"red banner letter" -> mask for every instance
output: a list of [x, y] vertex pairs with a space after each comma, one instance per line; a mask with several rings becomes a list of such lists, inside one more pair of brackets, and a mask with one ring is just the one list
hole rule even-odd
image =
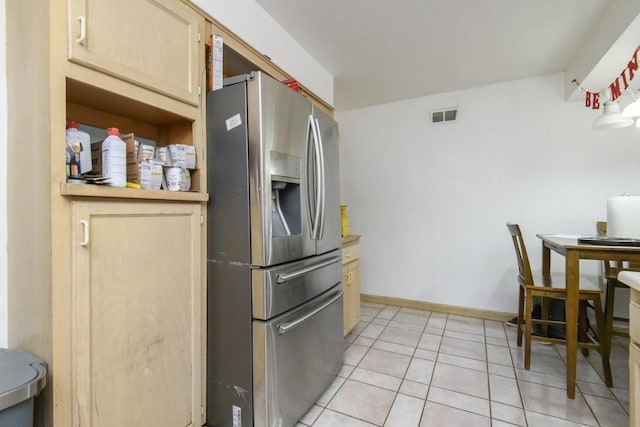
[[599, 93], [594, 93], [592, 94], [593, 98], [593, 102], [592, 109], [599, 109], [600, 106], [599, 101]]
[[609, 87], [611, 91], [611, 102], [615, 101], [617, 98], [621, 96], [620, 86], [618, 77]]
[[621, 73], [620, 78], [622, 78], [624, 86], [624, 90], [628, 89], [629, 86], [628, 81], [626, 75], [626, 69]]
[[634, 72], [638, 70], [638, 55], [637, 57], [639, 47], [634, 53], [633, 56], [632, 60], [628, 63], [627, 69], [629, 73], [629, 81], [633, 80], [634, 76]]

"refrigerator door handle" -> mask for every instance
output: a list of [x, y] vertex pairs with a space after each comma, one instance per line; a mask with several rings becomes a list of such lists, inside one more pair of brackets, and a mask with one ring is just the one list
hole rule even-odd
[[[320, 145], [320, 136], [318, 131], [317, 124], [312, 114], [309, 117], [309, 125], [311, 129], [311, 133], [313, 138], [314, 167], [313, 175], [316, 177], [314, 190], [315, 202], [315, 210], [312, 215], [313, 217], [311, 236], [312, 240], [318, 240], [320, 237], [320, 216], [322, 213], [322, 194], [320, 190], [321, 189], [322, 171], [322, 155]], [[308, 203], [312, 203], [310, 199]]]
[[279, 284], [302, 276], [310, 272], [327, 266], [339, 262], [343, 259], [340, 257], [335, 257], [330, 259], [310, 266], [296, 271], [291, 273], [278, 274], [277, 281]]
[[315, 233], [312, 237], [316, 240], [320, 239], [321, 216], [323, 212], [322, 206], [323, 200], [322, 188], [323, 184], [323, 162], [322, 155], [321, 140], [318, 123], [313, 116], [310, 116], [314, 139], [315, 165], [316, 185], [315, 189], [316, 201], [316, 207], [314, 223], [315, 227]]
[[[311, 238], [315, 240], [316, 238], [316, 227], [314, 206], [312, 204], [312, 198], [316, 198], [316, 189], [311, 186], [312, 179], [315, 172], [309, 160], [311, 155], [311, 150], [315, 151], [315, 133], [314, 129], [313, 116], [309, 114], [308, 119], [306, 137], [306, 144], [307, 180], [307, 214], [308, 220], [311, 230]], [[315, 207], [317, 210], [317, 205]]]
[[319, 209], [320, 213], [319, 224], [317, 236], [318, 241], [322, 239], [324, 235], [324, 227], [326, 216], [325, 208], [326, 202], [325, 168], [322, 136], [319, 123], [317, 119], [314, 118], [318, 140], [319, 166], [319, 181], [320, 205]]
[[331, 305], [336, 301], [341, 298], [343, 294], [343, 290], [340, 290], [328, 301], [324, 303], [310, 312], [293, 321], [287, 322], [279, 326], [278, 329], [279, 334], [282, 335], [287, 333], [295, 328], [299, 326], [312, 317], [325, 309]]

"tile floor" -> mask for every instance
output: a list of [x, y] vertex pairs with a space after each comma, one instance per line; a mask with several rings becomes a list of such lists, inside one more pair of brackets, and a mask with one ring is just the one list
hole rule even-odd
[[628, 357], [629, 340], [614, 336], [611, 362], [615, 388], [607, 388], [602, 379], [599, 355], [593, 350], [588, 358], [578, 355], [577, 386], [575, 401], [566, 398], [564, 359], [564, 346], [533, 344], [531, 370], [524, 370], [524, 350], [516, 346], [516, 329], [495, 321], [397, 307], [362, 303], [362, 320], [347, 338], [344, 364], [337, 378], [296, 427], [360, 427], [373, 426], [396, 427], [436, 427], [569, 426], [629, 426]]

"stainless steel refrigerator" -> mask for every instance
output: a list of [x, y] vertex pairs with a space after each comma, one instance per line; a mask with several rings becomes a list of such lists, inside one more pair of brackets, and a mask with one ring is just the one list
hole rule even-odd
[[343, 358], [343, 325], [338, 146], [338, 128], [335, 121], [299, 94], [261, 72], [225, 79], [224, 88], [207, 94], [207, 175], [210, 198], [207, 213], [208, 228], [207, 247], [208, 286], [207, 309], [207, 426], [238, 427], [291, 427], [309, 409], [335, 377]]

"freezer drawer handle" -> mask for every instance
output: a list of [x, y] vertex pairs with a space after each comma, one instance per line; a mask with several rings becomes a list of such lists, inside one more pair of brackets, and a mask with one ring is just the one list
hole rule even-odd
[[341, 261], [341, 257], [336, 257], [326, 261], [307, 267], [291, 273], [279, 274], [277, 277], [277, 282], [282, 283], [297, 278], [306, 274], [310, 272], [327, 266]]
[[280, 335], [285, 334], [303, 323], [307, 320], [331, 305], [336, 301], [342, 297], [344, 291], [339, 291], [335, 296], [325, 303], [303, 316], [293, 321], [285, 323], [279, 326], [278, 330]]

